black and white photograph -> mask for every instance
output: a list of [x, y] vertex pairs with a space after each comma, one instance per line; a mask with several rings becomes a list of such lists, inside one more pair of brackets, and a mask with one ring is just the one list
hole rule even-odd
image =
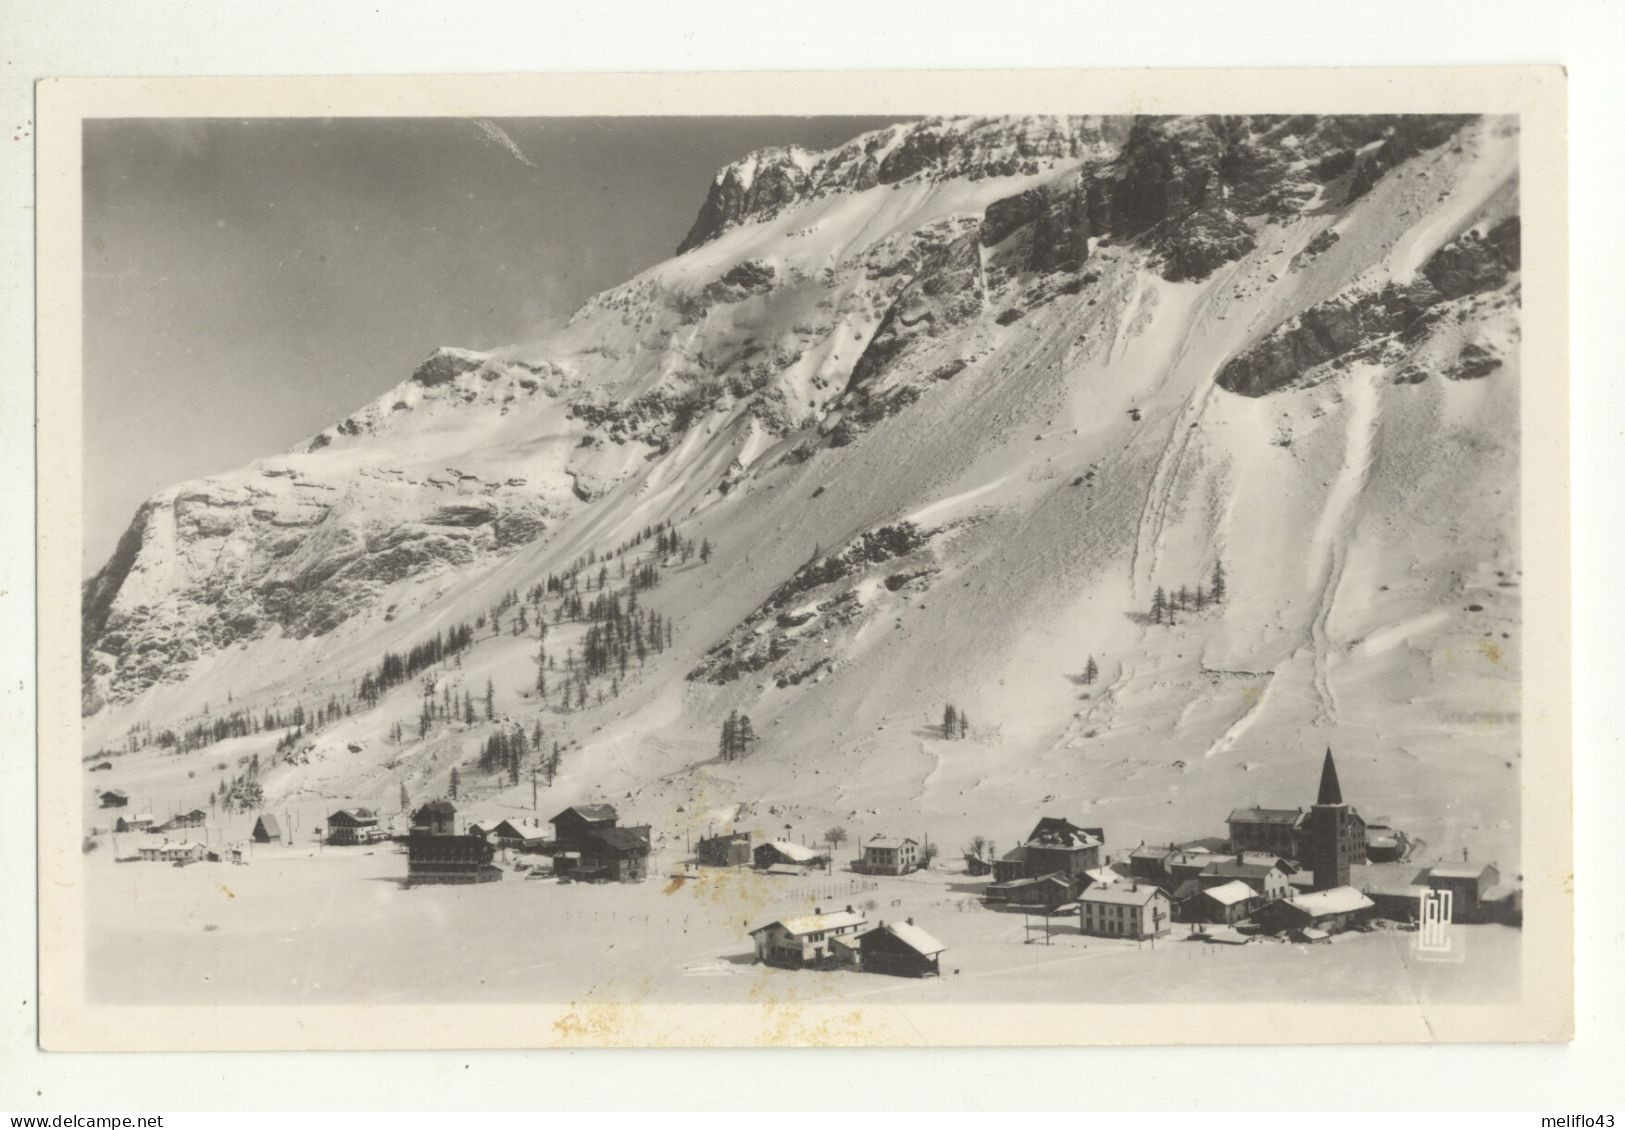
[[[581, 98], [493, 112], [87, 112], [71, 121], [76, 372], [63, 375], [73, 481], [53, 584], [79, 586], [54, 700], [71, 704], [49, 777], [63, 806], [42, 828], [42, 863], [72, 891], [40, 927], [75, 998], [64, 1047], [440, 1046], [1225, 1042], [1292, 1030], [1304, 1042], [1567, 1038], [1568, 836], [1566, 724], [1530, 680], [1566, 687], [1561, 624], [1531, 562], [1531, 522], [1566, 497], [1531, 477], [1531, 451], [1565, 451], [1562, 424], [1533, 432], [1529, 389], [1566, 390], [1559, 283], [1526, 267], [1561, 260], [1561, 210], [1542, 209], [1530, 153], [1554, 145], [1551, 72], [1517, 72], [1453, 98], [1291, 99], [1236, 113], [1222, 83], [1128, 106], [1060, 82], [1000, 113], [905, 96], [815, 113], [740, 100], [730, 112], [578, 112]], [[528, 1020], [483, 1037], [470, 1017], [522, 1007]]]

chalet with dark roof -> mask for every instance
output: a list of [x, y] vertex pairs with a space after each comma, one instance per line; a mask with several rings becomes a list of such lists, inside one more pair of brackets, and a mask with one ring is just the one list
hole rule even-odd
[[264, 844], [283, 840], [283, 832], [276, 817], [270, 814], [262, 814], [257, 819], [252, 832], [251, 837], [255, 842]]
[[554, 839], [562, 849], [579, 851], [584, 848], [592, 834], [614, 828], [618, 825], [618, 813], [613, 806], [606, 804], [575, 805], [562, 811], [550, 820], [555, 831]]
[[456, 835], [455, 820], [457, 809], [449, 800], [440, 799], [426, 803], [416, 810], [411, 817], [411, 830], [414, 835], [420, 830], [430, 835]]
[[720, 834], [700, 839], [696, 846], [696, 855], [699, 863], [708, 866], [728, 867], [747, 866], [753, 862], [751, 835], [748, 831]]
[[912, 917], [901, 923], [888, 923], [881, 921], [875, 929], [857, 935], [860, 968], [866, 972], [913, 977], [940, 976], [940, 955], [947, 947], [915, 924]]

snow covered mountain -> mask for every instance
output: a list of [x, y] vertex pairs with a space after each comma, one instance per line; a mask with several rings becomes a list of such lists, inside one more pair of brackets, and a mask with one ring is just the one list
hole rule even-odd
[[[559, 802], [622, 796], [662, 828], [729, 818], [922, 828], [935, 838], [1016, 833], [1044, 805], [1130, 842], [1214, 833], [1234, 803], [1306, 804], [1321, 749], [1333, 743], [1351, 800], [1425, 838], [1516, 859], [1518, 775], [1518, 140], [1513, 120], [1432, 116], [1357, 117], [940, 119], [881, 129], [821, 155], [792, 148], [758, 153], [720, 171], [677, 256], [588, 301], [557, 335], [484, 354], [442, 347], [397, 386], [295, 449], [149, 499], [83, 596], [85, 752], [134, 748], [123, 768], [153, 792], [198, 804], [227, 757], [262, 756], [268, 796], [381, 803], [443, 793], [454, 766], [489, 808], [530, 806], [531, 782], [475, 762], [490, 734], [516, 725], [567, 751], [552, 787]], [[630, 594], [669, 630], [670, 646], [588, 672], [590, 614], [559, 616], [571, 595]], [[460, 625], [478, 625], [466, 650], [378, 689], [380, 664]], [[760, 738], [744, 758], [717, 758], [718, 725], [734, 709], [751, 715]], [[969, 720], [963, 737], [946, 738], [937, 724], [949, 702]], [[424, 708], [486, 695], [492, 712]], [[296, 707], [306, 728], [277, 748]]]

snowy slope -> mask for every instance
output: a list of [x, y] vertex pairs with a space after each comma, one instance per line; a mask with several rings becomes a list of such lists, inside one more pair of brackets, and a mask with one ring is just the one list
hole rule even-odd
[[[547, 805], [612, 798], [669, 835], [737, 814], [745, 827], [925, 831], [936, 841], [1017, 835], [1039, 807], [1107, 828], [1109, 845], [1218, 833], [1234, 804], [1307, 804], [1321, 749], [1332, 744], [1353, 803], [1434, 843], [1516, 863], [1518, 771], [1516, 133], [1507, 121], [1315, 119], [993, 122], [977, 119], [894, 127], [822, 155], [772, 150], [723, 171], [682, 254], [589, 301], [557, 336], [485, 354], [442, 349], [410, 378], [299, 448], [152, 499], [86, 595], [86, 755], [233, 711], [346, 701], [349, 713], [303, 738], [294, 763], [273, 756], [280, 730], [234, 737], [182, 755], [146, 745], [90, 780], [168, 805], [193, 804], [255, 752], [277, 807], [438, 796], [455, 766], [483, 812], [531, 807], [530, 761], [516, 787], [472, 764], [503, 716], [565, 750]], [[492, 634], [431, 675], [438, 697], [494, 692], [498, 721], [435, 720], [420, 739], [421, 680], [408, 680], [368, 707], [353, 695], [379, 659], [481, 615], [584, 557], [610, 555], [610, 588], [622, 586], [617, 547], [668, 520], [712, 558], [671, 556], [643, 602], [672, 619], [672, 645], [577, 710], [560, 707], [557, 687], [587, 628], [548, 617], [553, 695], [535, 696], [537, 632]], [[1226, 597], [1152, 623], [1154, 592], [1207, 587], [1222, 562]], [[716, 759], [718, 725], [734, 709], [749, 713], [762, 740], [741, 760]], [[936, 725], [950, 701], [970, 718], [965, 738], [945, 741]], [[646, 540], [624, 552], [630, 567], [654, 560]]]

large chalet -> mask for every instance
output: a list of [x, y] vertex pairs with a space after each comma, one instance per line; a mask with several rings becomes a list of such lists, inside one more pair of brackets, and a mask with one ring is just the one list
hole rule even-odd
[[554, 857], [554, 871], [560, 875], [587, 881], [640, 881], [647, 878], [651, 845], [651, 830], [649, 825], [618, 827], [618, 812], [609, 804], [571, 806], [551, 819], [557, 851]]
[[[990, 902], [1054, 906], [1068, 901], [1090, 884], [1085, 872], [1098, 868], [1103, 837], [1102, 828], [1080, 828], [1063, 818], [1045, 817], [1040, 820], [1023, 843], [993, 863], [994, 882], [986, 888], [984, 896]], [[1055, 897], [1064, 888], [1064, 896]]]

